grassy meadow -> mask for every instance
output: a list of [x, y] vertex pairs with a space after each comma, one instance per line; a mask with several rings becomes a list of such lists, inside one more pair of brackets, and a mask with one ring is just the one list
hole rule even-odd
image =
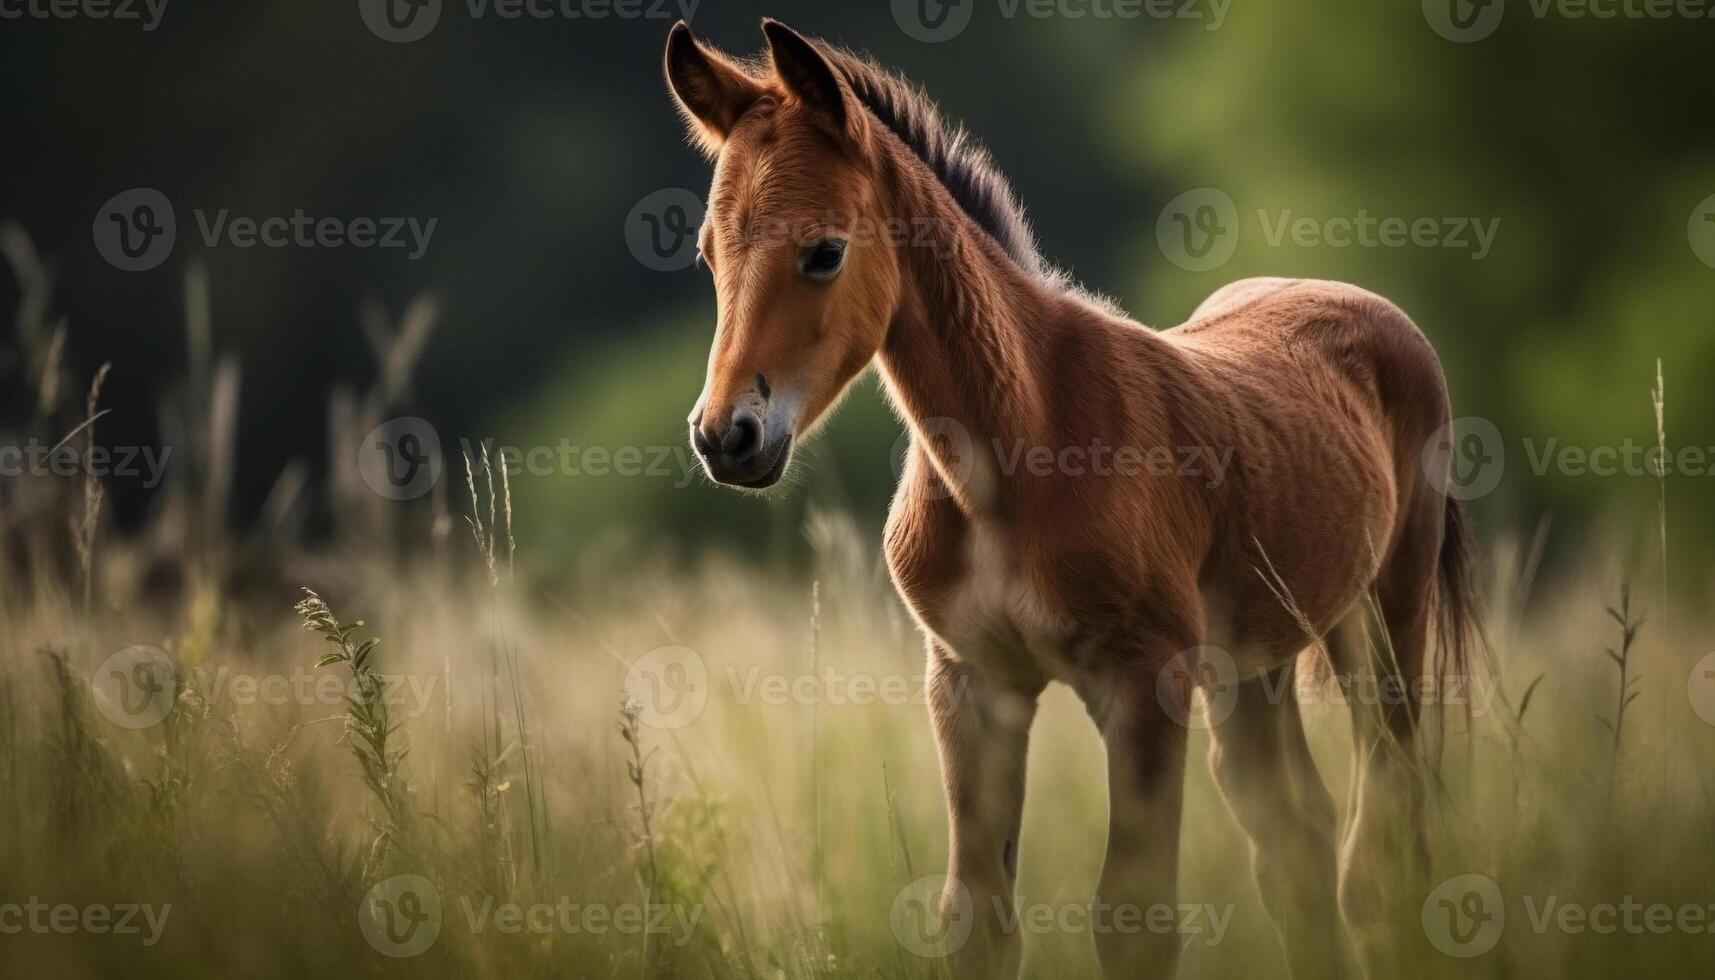
[[[936, 977], [946, 973], [920, 912], [947, 860], [941, 781], [923, 695], [923, 642], [889, 587], [875, 535], [849, 512], [813, 509], [800, 529], [813, 558], [805, 566], [764, 571], [715, 551], [691, 560], [539, 576], [533, 541], [512, 529], [509, 477], [483, 460], [451, 459], [434, 497], [411, 507], [382, 500], [336, 464], [327, 477], [333, 532], [305, 545], [291, 516], [309, 477], [289, 467], [254, 530], [225, 532], [219, 497], [232, 458], [233, 369], [211, 357], [191, 275], [188, 380], [165, 396], [185, 456], [141, 531], [113, 532], [96, 476], [27, 475], [4, 484], [0, 513], [0, 977], [380, 976], [646, 978]], [[1420, 881], [1399, 881], [1401, 975], [1697, 975], [1715, 966], [1715, 852], [1709, 848], [1715, 684], [1700, 658], [1711, 623], [1701, 605], [1665, 602], [1656, 534], [1592, 545], [1553, 580], [1537, 573], [1548, 525], [1528, 534], [1482, 529], [1493, 668], [1472, 679], [1470, 712], [1448, 709], [1432, 826], [1435, 862]], [[1076, 699], [1051, 688], [1035, 729], [1020, 867], [1026, 976], [1096, 976], [1090, 926], [1080, 911], [1097, 882], [1106, 821], [1103, 749]], [[1283, 960], [1250, 878], [1247, 847], [1207, 776], [1205, 732], [1191, 741], [1179, 907], [1170, 910], [1186, 977], [1282, 976]], [[62, 380], [50, 324], [24, 318], [25, 349], [42, 353], [33, 430], [50, 444], [101, 445], [100, 388]], [[1322, 772], [1343, 807], [1352, 763], [1348, 711], [1324, 674], [1300, 694]], [[395, 398], [411, 358], [400, 353], [373, 390], [344, 393], [329, 410], [337, 458], [346, 459]], [[379, 330], [397, 352], [420, 348], [432, 310], [419, 306]]]
[[[196, 586], [182, 603], [119, 602], [34, 580], [27, 599], [9, 601], [0, 694], [0, 770], [6, 782], [0, 841], [6, 900], [171, 907], [157, 935], [38, 932], [0, 936], [8, 976], [349, 975], [603, 977], [935, 976], [940, 962], [896, 937], [900, 895], [945, 866], [940, 780], [921, 691], [921, 645], [875, 562], [876, 547], [843, 518], [822, 515], [812, 529], [819, 560], [812, 576], [784, 581], [716, 561], [692, 572], [657, 572], [551, 597], [506, 575], [503, 529], [495, 583], [473, 544], [469, 572], [343, 558], [350, 587], [324, 591], [333, 618], [365, 622], [340, 643], [302, 627], [290, 589], [244, 601]], [[1637, 680], [1617, 743], [1609, 729], [1621, 679], [1602, 648], [1619, 645], [1620, 627], [1604, 611], [1614, 584], [1595, 575], [1556, 594], [1496, 607], [1504, 696], [1479, 691], [1471, 725], [1450, 724], [1434, 830], [1437, 881], [1474, 872], [1497, 882], [1506, 902], [1504, 935], [1482, 957], [1455, 961], [1425, 944], [1417, 922], [1401, 923], [1429, 973], [1602, 975], [1630, 967], [1684, 975], [1714, 963], [1707, 933], [1535, 929], [1546, 902], [1697, 906], [1706, 916], [1715, 860], [1707, 845], [1714, 732], [1687, 697], [1689, 622], [1644, 625], [1628, 657]], [[1025, 929], [1028, 976], [1094, 976], [1090, 935], [1058, 914], [1093, 890], [1105, 832], [1102, 748], [1080, 707], [1064, 689], [1050, 692], [1036, 730], [1022, 853], [1021, 900], [1053, 916]], [[1180, 902], [1213, 909], [1188, 921], [1182, 974], [1197, 977], [1279, 975], [1281, 961], [1249, 876], [1245, 848], [1203, 769], [1200, 732], [1192, 742]], [[377, 885], [419, 875], [439, 896], [439, 932], [424, 950], [396, 957], [366, 939], [362, 912]], [[126, 728], [125, 705], [149, 700], [113, 686], [111, 655], [138, 643], [158, 648], [172, 664], [170, 702], [158, 723]], [[1311, 695], [1307, 716], [1329, 786], [1342, 799], [1350, 753], [1345, 707]], [[345, 660], [314, 667], [325, 653], [357, 650], [374, 634], [364, 668], [389, 680], [359, 685]], [[509, 928], [500, 907], [553, 906]], [[333, 693], [302, 678], [337, 678]]]

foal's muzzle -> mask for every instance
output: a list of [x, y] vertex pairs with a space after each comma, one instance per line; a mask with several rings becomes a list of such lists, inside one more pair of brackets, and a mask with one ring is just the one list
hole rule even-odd
[[691, 442], [711, 478], [720, 483], [754, 489], [766, 488], [776, 483], [784, 472], [791, 450], [791, 432], [783, 432], [776, 436], [767, 432], [763, 420], [747, 407], [733, 412], [731, 420], [723, 430], [703, 426], [701, 414], [691, 422]]

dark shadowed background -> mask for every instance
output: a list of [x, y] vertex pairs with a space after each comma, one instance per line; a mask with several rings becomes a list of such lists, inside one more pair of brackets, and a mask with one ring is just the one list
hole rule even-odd
[[[329, 401], [340, 386], [365, 390], [380, 372], [363, 322], [395, 322], [414, 297], [432, 296], [439, 311], [420, 358], [386, 414], [426, 418], [453, 461], [463, 439], [516, 447], [638, 447], [645, 462], [671, 453], [670, 473], [592, 475], [580, 464], [514, 476], [521, 539], [546, 558], [619, 542], [684, 556], [712, 543], [775, 560], [794, 553], [806, 506], [842, 507], [877, 525], [893, 483], [899, 429], [868, 382], [811, 450], [808, 469], [774, 499], [736, 499], [683, 472], [683, 419], [696, 395], [713, 322], [713, 290], [689, 258], [673, 188], [704, 193], [709, 167], [685, 142], [660, 76], [666, 31], [684, 15], [703, 39], [740, 54], [759, 49], [761, 14], [869, 53], [915, 79], [986, 143], [1028, 207], [1046, 254], [1153, 326], [1179, 323], [1212, 288], [1247, 274], [1352, 279], [1401, 303], [1444, 354], [1458, 414], [1487, 420], [1461, 425], [1461, 474], [1486, 529], [1530, 528], [1552, 513], [1551, 558], [1598, 524], [1653, 528], [1660, 485], [1639, 454], [1658, 440], [1650, 394], [1661, 358], [1673, 469], [1666, 488], [1681, 560], [1691, 562], [1715, 527], [1707, 502], [1715, 465], [1715, 435], [1709, 379], [1715, 343], [1715, 130], [1710, 121], [1715, 21], [1703, 5], [1364, 3], [903, 0], [888, 4], [545, 1], [528, 9], [481, 0], [439, 0], [398, 30], [358, 1], [238, 4], [177, 0], [133, 20], [93, 16], [103, 6], [0, 0], [1, 208], [52, 270], [52, 313], [66, 321], [65, 376], [79, 392], [110, 361], [99, 442], [114, 446], [162, 446], [162, 396], [187, 377], [187, 275], [206, 269], [212, 350], [241, 366], [232, 482], [222, 520], [247, 527], [291, 460], [309, 465], [308, 528], [328, 527]], [[420, 249], [289, 242], [278, 248], [203, 234], [240, 218], [411, 219], [432, 231]], [[175, 215], [171, 252], [143, 271], [121, 270], [97, 248], [110, 200], [137, 187], [158, 191]], [[0, 361], [5, 419], [27, 416], [29, 344], [6, 331]], [[120, 525], [137, 526], [150, 512], [153, 490], [116, 475], [109, 488]], [[1612, 448], [1618, 472], [1593, 473], [1577, 454]], [[21, 289], [0, 277], [0, 304], [18, 306]]]

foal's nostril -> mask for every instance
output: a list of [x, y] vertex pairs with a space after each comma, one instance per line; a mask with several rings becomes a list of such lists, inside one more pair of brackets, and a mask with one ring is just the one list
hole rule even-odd
[[762, 428], [760, 421], [755, 416], [748, 413], [737, 414], [721, 441], [721, 451], [736, 461], [745, 461], [755, 455], [761, 444]]

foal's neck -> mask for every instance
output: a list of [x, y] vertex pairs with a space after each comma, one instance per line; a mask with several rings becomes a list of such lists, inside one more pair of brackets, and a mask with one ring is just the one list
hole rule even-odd
[[[994, 445], [1050, 445], [1054, 439], [1048, 406], [1054, 394], [1049, 371], [1067, 313], [1064, 299], [1006, 257], [1000, 247], [949, 199], [940, 187], [902, 194], [897, 216], [910, 218], [911, 237], [900, 246], [904, 286], [901, 301], [877, 360], [891, 397], [912, 428], [914, 444], [932, 460], [943, 477], [964, 472], [967, 486], [952, 486], [953, 497], [967, 510], [982, 507], [983, 468], [995, 464]], [[977, 472], [973, 474], [968, 463], [947, 458], [952, 443], [967, 439], [966, 452], [975, 451]]]

